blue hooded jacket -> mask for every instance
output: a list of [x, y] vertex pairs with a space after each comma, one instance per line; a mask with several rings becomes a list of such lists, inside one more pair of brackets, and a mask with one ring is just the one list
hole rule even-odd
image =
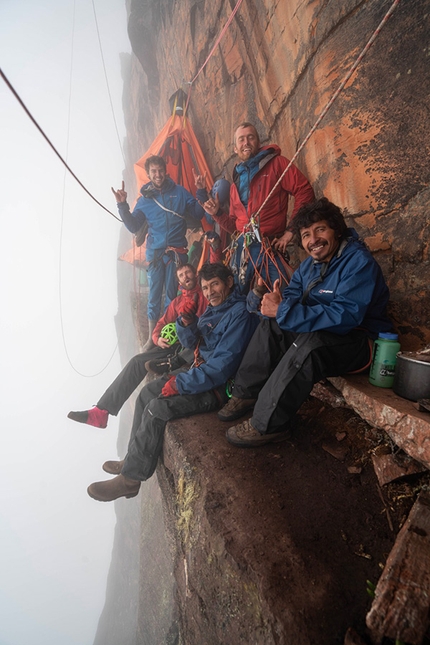
[[259, 322], [259, 317], [247, 311], [246, 306], [246, 298], [235, 289], [223, 303], [215, 307], [209, 305], [206, 310], [196, 322], [186, 327], [182, 327], [180, 317], [176, 324], [178, 336], [181, 345], [190, 349], [195, 349], [200, 340], [199, 349], [199, 354], [204, 361], [199, 367], [192, 367], [189, 371], [176, 375], [176, 383], [180, 394], [195, 394], [211, 390], [224, 384], [235, 375], [247, 346]]
[[[281, 329], [302, 333], [324, 330], [343, 335], [357, 328], [365, 329], [371, 338], [376, 338], [379, 332], [392, 331], [392, 325], [385, 312], [389, 298], [389, 291], [379, 266], [354, 229], [348, 229], [349, 237], [342, 242], [337, 252], [329, 262], [324, 277], [319, 280], [323, 263], [315, 261], [310, 257], [303, 261], [293, 275], [289, 284], [283, 292], [283, 298], [278, 309], [276, 319]], [[311, 287], [304, 304], [301, 299], [310, 285]]]
[[[155, 188], [151, 182], [143, 186], [140, 191], [142, 195], [138, 200], [132, 214], [127, 202], [117, 203], [120, 216], [128, 230], [133, 233], [138, 232], [146, 220], [148, 224], [148, 234], [146, 242], [146, 258], [149, 263], [161, 254], [155, 251], [164, 251], [167, 247], [180, 248], [187, 248], [186, 236], [187, 224], [185, 215], [200, 221], [204, 214], [204, 210], [193, 196], [184, 188], [176, 184], [170, 177], [166, 177], [160, 189]], [[154, 198], [169, 211], [173, 211], [179, 215], [164, 210], [155, 202]]]

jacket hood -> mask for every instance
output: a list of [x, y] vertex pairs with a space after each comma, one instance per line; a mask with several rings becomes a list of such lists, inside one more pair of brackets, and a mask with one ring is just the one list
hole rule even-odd
[[275, 144], [269, 144], [271, 145], [262, 146], [257, 153], [257, 154], [246, 161], [238, 163], [234, 168], [233, 173], [233, 181], [236, 181], [237, 175], [244, 171], [253, 170], [258, 172], [270, 159], [281, 154], [281, 148]]
[[140, 192], [143, 197], [151, 199], [158, 196], [163, 193], [171, 191], [176, 185], [174, 181], [168, 176], [166, 176], [165, 180], [162, 185], [160, 189], [156, 188], [151, 181], [141, 187]]
[[193, 296], [195, 294], [201, 292], [201, 288], [199, 284], [197, 283], [195, 287], [193, 289], [189, 290], [185, 289], [182, 285], [178, 285], [178, 290], [182, 296], [187, 297]]

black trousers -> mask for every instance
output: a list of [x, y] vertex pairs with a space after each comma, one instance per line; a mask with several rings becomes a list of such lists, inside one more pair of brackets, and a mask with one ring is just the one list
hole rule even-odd
[[263, 319], [251, 340], [236, 376], [233, 394], [240, 398], [257, 398], [251, 423], [262, 434], [281, 431], [288, 428], [297, 411], [309, 395], [314, 384], [327, 376], [337, 376], [362, 369], [369, 363], [371, 356], [371, 349], [368, 337], [364, 331], [356, 330], [344, 335], [339, 335], [326, 331], [306, 333], [295, 333], [281, 330], [274, 319]]
[[145, 366], [146, 362], [153, 359], [161, 359], [174, 354], [180, 347], [178, 342], [166, 349], [163, 349], [158, 346], [147, 351], [136, 355], [130, 360], [98, 401], [97, 407], [107, 411], [112, 415], [116, 416], [125, 402], [145, 377], [147, 373]]
[[[155, 470], [162, 449], [165, 429], [168, 421], [175, 419], [213, 411], [217, 409], [227, 401], [224, 387], [218, 389], [216, 394], [213, 390], [204, 393], [189, 395], [177, 395], [169, 397], [160, 397], [161, 391], [170, 376], [169, 375], [153, 381], [143, 387], [137, 399], [129, 444], [123, 467], [122, 474], [132, 479], [143, 481], [151, 477]], [[174, 374], [181, 370], [177, 370]]]

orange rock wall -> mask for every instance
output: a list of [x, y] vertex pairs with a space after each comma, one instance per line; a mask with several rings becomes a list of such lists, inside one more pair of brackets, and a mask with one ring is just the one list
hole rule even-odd
[[[377, 39], [296, 161], [313, 185], [318, 196], [323, 194], [346, 210], [347, 220], [365, 239], [382, 268], [392, 291], [391, 313], [405, 349], [417, 349], [430, 342], [429, 249], [429, 58], [428, 35], [430, 7], [428, 0], [401, 0]], [[263, 143], [272, 141], [280, 145], [286, 157], [293, 155], [388, 10], [392, 2], [291, 0], [273, 3], [268, 0], [245, 0], [213, 56], [192, 85], [190, 115], [194, 128], [214, 174], [230, 178], [234, 162], [232, 139], [236, 124], [244, 120], [255, 122]], [[186, 90], [205, 60], [236, 2], [216, 0], [132, 0], [129, 4], [129, 32], [134, 54], [123, 101], [126, 108], [130, 160], [136, 162], [169, 116], [168, 98], [181, 86]]]

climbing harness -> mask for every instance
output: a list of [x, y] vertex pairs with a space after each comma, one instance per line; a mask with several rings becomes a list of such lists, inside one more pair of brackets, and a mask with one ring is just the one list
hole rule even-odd
[[[231, 262], [234, 252], [238, 246], [238, 240], [240, 236], [244, 236], [243, 249], [240, 260], [240, 267], [234, 266], [230, 266], [237, 276], [239, 274], [239, 280], [244, 280], [247, 264], [251, 258], [248, 252], [247, 256], [245, 250], [250, 244], [252, 237], [262, 243], [259, 226], [260, 216], [262, 211], [288, 171], [294, 163], [298, 156], [329, 110], [340, 93], [343, 89], [374, 42], [379, 34], [382, 28], [400, 2], [400, 0], [395, 0], [390, 7], [350, 69], [346, 74], [340, 83], [337, 89], [329, 100], [314, 124], [302, 142], [275, 184], [259, 208], [257, 212], [250, 217], [248, 224], [242, 233], [237, 235], [228, 249], [228, 260]], [[285, 268], [288, 266], [292, 274], [292, 269], [281, 255], [277, 254]], [[256, 265], [258, 263], [253, 263], [256, 274], [256, 276], [261, 277]]]

